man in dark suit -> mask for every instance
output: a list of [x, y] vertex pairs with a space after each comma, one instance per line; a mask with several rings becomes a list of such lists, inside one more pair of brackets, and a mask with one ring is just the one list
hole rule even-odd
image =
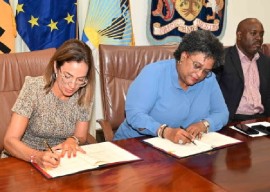
[[225, 49], [225, 62], [223, 68], [217, 76], [222, 92], [230, 113], [230, 121], [239, 121], [263, 117], [270, 116], [270, 60], [267, 56], [263, 55], [260, 51], [263, 40], [264, 31], [263, 26], [259, 20], [255, 18], [248, 18], [241, 21], [238, 25], [236, 33], [236, 45]]

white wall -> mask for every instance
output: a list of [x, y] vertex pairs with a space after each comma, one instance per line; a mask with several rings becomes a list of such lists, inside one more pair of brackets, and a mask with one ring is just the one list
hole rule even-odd
[[[226, 0], [226, 5], [224, 27], [223, 31], [219, 38], [224, 45], [233, 45], [235, 42], [235, 33], [236, 27], [240, 20], [249, 17], [255, 17], [259, 19], [263, 23], [265, 32], [264, 42], [270, 43], [270, 33], [269, 16], [267, 8], [270, 7], [270, 0]], [[148, 4], [150, 4], [151, 0], [130, 0], [132, 19], [135, 41], [135, 45], [149, 45], [146, 35], [146, 26], [147, 20]], [[78, 0], [78, 15], [80, 30], [80, 38], [84, 24], [89, 2], [89, 0]], [[99, 93], [97, 91], [96, 116], [97, 119], [101, 118], [102, 116]], [[23, 44], [20, 38], [17, 36], [16, 43], [16, 51], [28, 51]], [[15, 8], [17, 4], [18, 0], [10, 0], [11, 5], [14, 7], [14, 14], [16, 9]], [[100, 127], [97, 124], [96, 127]], [[99, 85], [99, 83], [96, 84]]]
[[238, 22], [246, 18], [250, 18], [253, 17], [259, 19], [263, 24], [265, 32], [264, 38], [264, 42], [270, 43], [270, 31], [269, 14], [268, 9], [270, 6], [270, 1], [268, 0], [255, 0], [257, 1], [249, 0], [227, 0], [227, 15], [226, 19], [225, 24], [224, 36], [220, 38], [224, 45], [231, 45], [235, 43], [235, 32]]

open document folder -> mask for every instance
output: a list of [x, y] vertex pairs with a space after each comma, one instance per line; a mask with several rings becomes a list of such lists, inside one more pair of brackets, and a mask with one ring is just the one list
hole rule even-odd
[[86, 151], [86, 154], [78, 152], [77, 153], [76, 157], [68, 158], [67, 155], [61, 159], [60, 165], [56, 168], [48, 169], [43, 168], [34, 163], [33, 162], [34, 167], [38, 169], [44, 176], [48, 178], [52, 178], [66, 175], [75, 173], [86, 170], [90, 170], [105, 166], [133, 161], [140, 160], [140, 158], [110, 142], [103, 142], [101, 143], [91, 144], [82, 146], [81, 145], [82, 149]]
[[195, 140], [193, 141], [197, 144], [190, 143], [183, 145], [174, 143], [169, 140], [157, 137], [152, 138], [143, 140], [145, 142], [156, 148], [176, 157], [180, 158], [189, 156], [204, 152], [213, 150], [214, 149], [219, 148], [238, 143], [243, 142], [241, 141], [228, 136], [226, 136], [216, 132], [209, 132], [211, 133], [204, 134], [201, 140]]

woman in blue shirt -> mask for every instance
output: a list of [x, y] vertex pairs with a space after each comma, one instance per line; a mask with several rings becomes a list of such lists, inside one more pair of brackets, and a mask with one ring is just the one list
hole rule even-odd
[[196, 137], [201, 137], [203, 133], [210, 131], [216, 131], [222, 128], [228, 122], [228, 110], [215, 76], [211, 71], [214, 65], [219, 65], [223, 60], [223, 46], [215, 36], [211, 32], [202, 30], [192, 32], [184, 36], [182, 41], [174, 54], [175, 59], [158, 61], [158, 62], [145, 66], [141, 72], [131, 85], [128, 90], [125, 108], [126, 112], [126, 118], [117, 131], [114, 138], [115, 140], [142, 136], [146, 135], [157, 136], [168, 139], [174, 142], [183, 144], [191, 142]]

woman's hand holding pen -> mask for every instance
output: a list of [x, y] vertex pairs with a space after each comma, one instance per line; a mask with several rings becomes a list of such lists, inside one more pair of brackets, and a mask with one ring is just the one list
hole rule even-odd
[[45, 151], [39, 151], [35, 153], [33, 161], [39, 165], [39, 166], [47, 168], [56, 168], [60, 163], [60, 154], [58, 153], [52, 153], [49, 149]]
[[181, 128], [175, 128], [167, 127], [164, 131], [164, 138], [165, 138], [172, 141], [172, 142], [177, 143], [184, 144], [192, 142], [194, 139], [194, 137], [189, 133], [183, 129]]
[[[75, 140], [71, 138], [67, 138], [64, 142], [56, 146], [52, 147], [45, 141], [44, 142], [45, 145], [47, 150], [45, 151], [39, 151], [35, 152], [33, 161], [43, 167], [48, 168], [53, 168], [57, 167], [60, 163], [60, 159], [65, 156], [66, 153], [70, 159], [72, 153], [74, 158], [76, 156], [76, 152], [79, 151], [83, 153], [85, 153]], [[61, 150], [63, 152], [56, 152], [57, 150]]]

